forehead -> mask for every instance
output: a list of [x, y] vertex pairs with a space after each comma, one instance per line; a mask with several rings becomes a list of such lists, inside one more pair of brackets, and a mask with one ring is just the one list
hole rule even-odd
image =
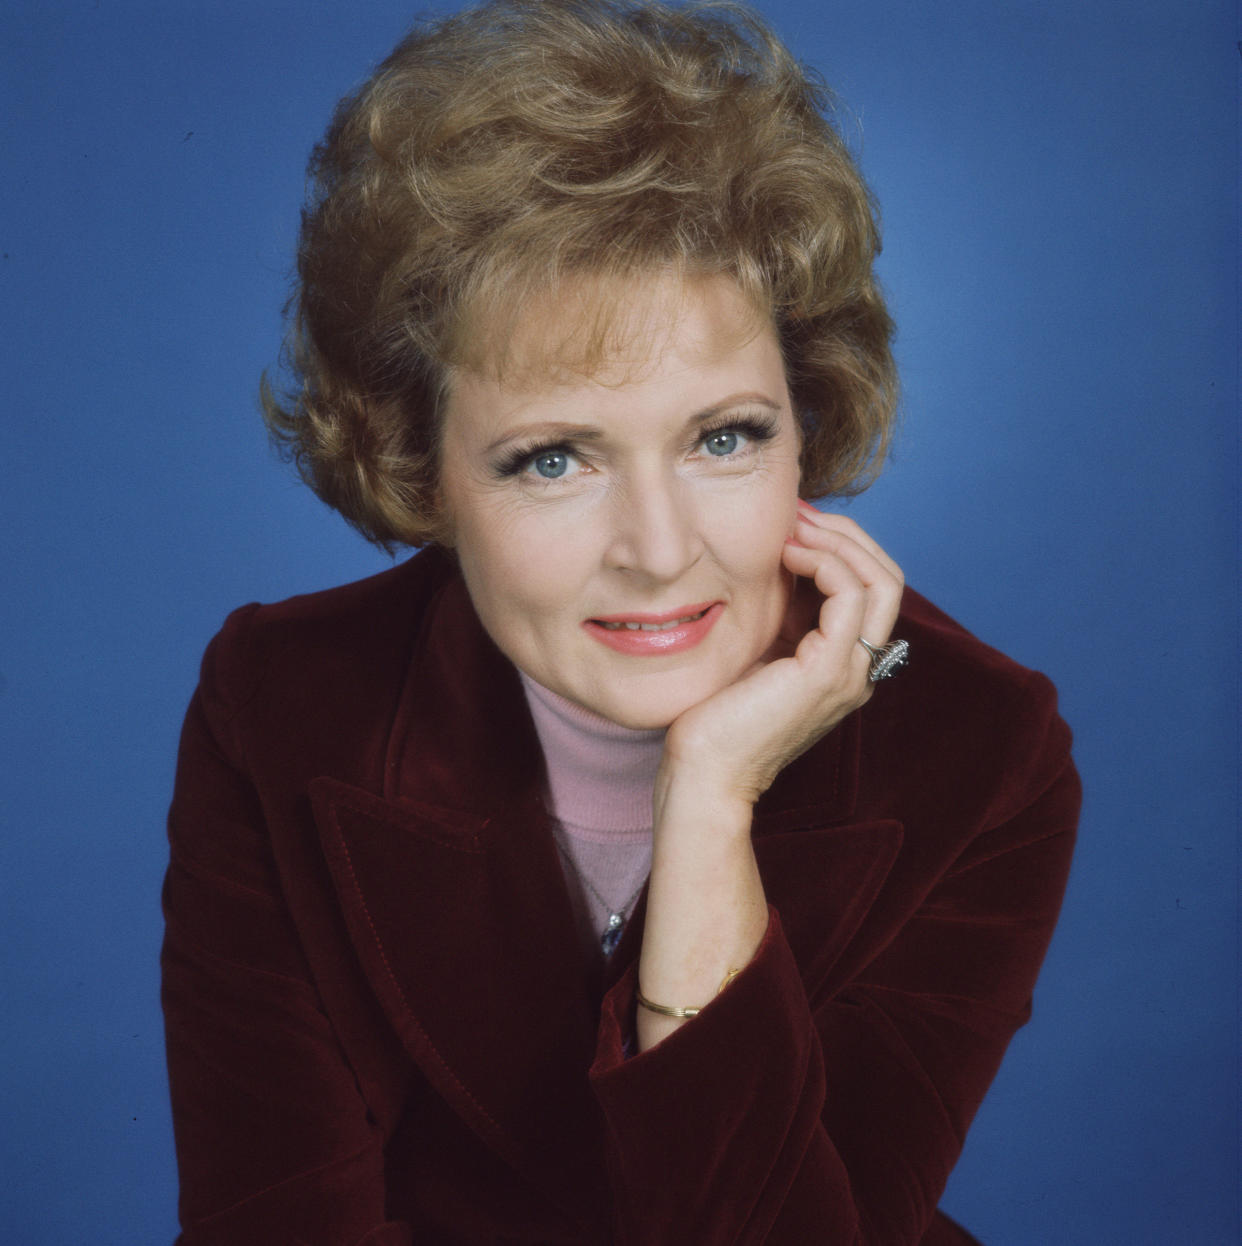
[[[583, 291], [584, 302], [574, 299], [541, 307], [516, 334], [504, 369], [458, 369], [450, 381], [443, 410], [441, 446], [478, 447], [520, 435], [569, 436], [643, 434], [662, 427], [666, 435], [686, 420], [739, 403], [743, 398], [780, 408], [788, 404], [784, 365], [776, 333], [726, 278], [713, 278], [690, 282], [650, 281], [614, 291]], [[577, 348], [585, 309], [607, 292], [615, 296], [608, 308], [612, 333], [606, 352], [584, 367]]]
[[770, 330], [769, 315], [745, 297], [733, 279], [720, 274], [691, 276], [662, 272], [634, 277], [585, 276], [567, 280], [519, 304], [511, 300], [482, 309], [467, 317], [472, 348], [457, 352], [460, 360], [449, 372], [449, 394], [467, 376], [486, 380], [511, 393], [531, 393], [592, 384], [610, 388], [637, 385], [664, 371], [719, 362]]

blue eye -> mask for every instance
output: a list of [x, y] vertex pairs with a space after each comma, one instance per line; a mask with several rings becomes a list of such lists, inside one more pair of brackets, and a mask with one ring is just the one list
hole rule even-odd
[[722, 430], [708, 435], [703, 443], [709, 454], [716, 456], [725, 456], [733, 454], [737, 450], [739, 437], [737, 432], [733, 430]]
[[568, 455], [564, 452], [559, 450], [553, 450], [538, 454], [530, 463], [537, 474], [547, 479], [554, 479], [562, 477], [568, 469], [569, 461]]

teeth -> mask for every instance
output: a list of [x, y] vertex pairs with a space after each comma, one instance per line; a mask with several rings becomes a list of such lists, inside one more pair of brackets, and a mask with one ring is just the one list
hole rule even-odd
[[691, 615], [664, 623], [656, 624], [624, 621], [620, 622], [602, 622], [599, 624], [608, 630], [623, 630], [657, 632], [670, 630], [685, 623], [702, 618], [706, 610]]

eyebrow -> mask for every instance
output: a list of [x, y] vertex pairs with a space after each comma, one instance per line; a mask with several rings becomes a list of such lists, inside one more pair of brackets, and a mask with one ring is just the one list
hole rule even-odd
[[[546, 421], [526, 425], [497, 439], [486, 447], [485, 453], [491, 454], [515, 442], [534, 441], [548, 441], [598, 442], [604, 439], [604, 431], [595, 426], [574, 424], [561, 421]], [[783, 406], [758, 392], [746, 391], [731, 395], [707, 408], [695, 413], [687, 421], [688, 426], [700, 426], [732, 408], [744, 404], [760, 406], [775, 412], [783, 410]]]

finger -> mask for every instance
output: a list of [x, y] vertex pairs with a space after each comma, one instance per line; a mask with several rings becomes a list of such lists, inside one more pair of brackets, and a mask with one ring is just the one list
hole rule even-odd
[[877, 558], [868, 546], [857, 543], [853, 537], [800, 519], [794, 534], [804, 545], [834, 554], [849, 566], [868, 590], [871, 598], [864, 623], [871, 631], [863, 634], [874, 644], [884, 643], [899, 611], [904, 585], [899, 573], [894, 575], [891, 560]]
[[860, 685], [869, 669], [869, 661], [859, 661], [867, 656], [857, 641], [868, 615], [869, 590], [849, 564], [830, 551], [788, 543], [785, 548], [785, 564], [794, 572], [811, 580], [823, 598], [817, 614], [816, 625], [797, 642], [795, 656], [822, 669], [826, 679], [831, 671], [848, 672], [852, 683]]
[[904, 576], [899, 566], [883, 548], [856, 521], [843, 515], [819, 510], [803, 500], [799, 500], [799, 518], [821, 531], [838, 533], [860, 545], [885, 566], [893, 576], [904, 583]]
[[884, 574], [897, 583], [904, 584], [904, 577], [899, 566], [880, 546], [852, 521], [838, 516], [820, 516], [816, 518], [800, 510], [796, 521], [793, 534], [798, 541], [818, 548], [831, 550], [849, 559], [853, 551], [864, 556], [883, 570]]
[[812, 507], [798, 512], [800, 523], [826, 534], [831, 534], [854, 543], [865, 549], [897, 579], [904, 583], [904, 575], [900, 567], [882, 546], [854, 521], [844, 516], [814, 512]]
[[[872, 656], [859, 641], [863, 637], [875, 648], [888, 642], [900, 608], [903, 587], [867, 552], [851, 542], [843, 542], [845, 555], [808, 545], [788, 546], [789, 556], [786, 561], [792, 571], [811, 577], [826, 599], [821, 607], [819, 630], [825, 638], [825, 651], [832, 660], [847, 667], [859, 688], [865, 683], [869, 691]], [[844, 605], [854, 597], [856, 588], [862, 590], [861, 609], [850, 610]], [[817, 641], [809, 640], [805, 645], [798, 641], [805, 659], [817, 645]], [[848, 630], [852, 625], [856, 629], [851, 636]]]

